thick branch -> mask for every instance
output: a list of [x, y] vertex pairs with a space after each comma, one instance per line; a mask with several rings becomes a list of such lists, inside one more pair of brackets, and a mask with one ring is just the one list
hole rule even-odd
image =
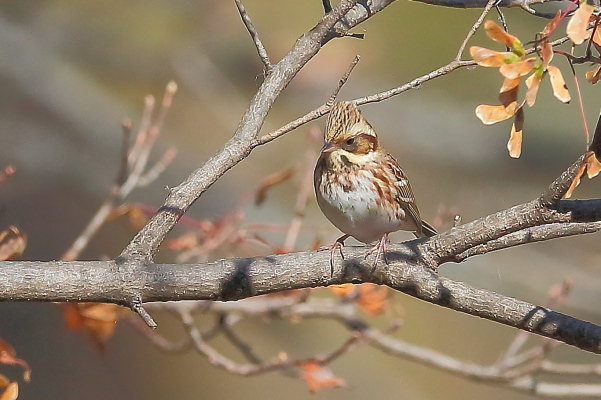
[[313, 251], [253, 258], [220, 260], [212, 263], [192, 265], [174, 265], [146, 264], [142, 270], [127, 276], [120, 273], [115, 262], [0, 262], [0, 282], [5, 282], [0, 291], [0, 300], [77, 301], [111, 302], [125, 305], [135, 293], [143, 302], [192, 299], [221, 300], [233, 300], [285, 290], [345, 283], [373, 282], [383, 284], [428, 302], [552, 338], [594, 353], [601, 353], [601, 327], [525, 302], [442, 277], [419, 263], [417, 241], [390, 246], [387, 256], [390, 265], [370, 276], [372, 265], [363, 261], [366, 249], [362, 247], [349, 247], [344, 250], [346, 259], [330, 278], [329, 251]]

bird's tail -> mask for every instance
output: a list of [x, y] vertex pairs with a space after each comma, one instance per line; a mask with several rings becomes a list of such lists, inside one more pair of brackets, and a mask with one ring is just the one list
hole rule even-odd
[[436, 229], [430, 225], [430, 224], [425, 221], [421, 220], [422, 227], [422, 231], [420, 236], [417, 232], [414, 232], [415, 236], [418, 237], [431, 237], [436, 235], [437, 233]]

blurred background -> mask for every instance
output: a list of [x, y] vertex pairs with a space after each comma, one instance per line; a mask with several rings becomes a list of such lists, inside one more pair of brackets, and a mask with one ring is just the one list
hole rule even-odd
[[[138, 123], [147, 93], [160, 99], [170, 79], [180, 86], [154, 154], [156, 160], [170, 145], [179, 148], [177, 158], [155, 183], [134, 193], [130, 199], [154, 209], [162, 204], [168, 187], [176, 186], [230, 138], [262, 78], [262, 66], [233, 1], [142, 0], [90, 2], [47, 0], [5, 0], [0, 3], [0, 167], [13, 164], [18, 172], [0, 186], [0, 226], [17, 225], [30, 239], [23, 260], [51, 260], [60, 258], [105, 198], [118, 170], [121, 140], [121, 122], [126, 116]], [[510, 159], [505, 148], [512, 122], [483, 126], [473, 112], [478, 104], [495, 104], [502, 79], [495, 69], [466, 68], [383, 102], [361, 107], [383, 142], [409, 175], [424, 219], [431, 221], [444, 214], [459, 214], [465, 222], [534, 198], [587, 148], [573, 82], [566, 61], [556, 58], [572, 94], [572, 104], [564, 105], [555, 100], [545, 80], [535, 108], [527, 109], [522, 158]], [[192, 351], [182, 355], [163, 354], [123, 323], [101, 354], [83, 333], [67, 331], [59, 307], [48, 304], [4, 304], [0, 306], [0, 333], [33, 368], [32, 382], [20, 386], [22, 399], [196, 399], [200, 398], [297, 399], [309, 397], [305, 384], [276, 373], [246, 379], [217, 369]], [[481, 11], [443, 8], [400, 0], [353, 31], [366, 34], [365, 39], [334, 39], [309, 63], [277, 101], [264, 126], [264, 134], [323, 104], [355, 55], [363, 57], [338, 98], [351, 99], [398, 86], [449, 62]], [[443, 275], [531, 302], [542, 304], [551, 285], [571, 276], [575, 290], [560, 311], [601, 324], [598, 235], [564, 239], [502, 251], [441, 267]], [[316, 394], [324, 399], [405, 398], [417, 399], [528, 398], [499, 388], [474, 383], [365, 348], [337, 360], [331, 368], [347, 381], [347, 387]], [[512, 340], [517, 331], [396, 294], [394, 300], [405, 321], [398, 337], [468, 360], [491, 364]], [[259, 149], [210, 188], [188, 213], [196, 219], [214, 219], [231, 211], [265, 176], [305, 162], [306, 149], [319, 150], [321, 143], [307, 140], [310, 130], [323, 127], [324, 119], [312, 122]], [[315, 25], [323, 13], [321, 1], [245, 0], [245, 5], [274, 63], [290, 49], [297, 37]], [[293, 325], [259, 320], [243, 327], [249, 338], [268, 355], [284, 350], [292, 354], [331, 349], [344, 331], [328, 321], [306, 321]], [[241, 207], [249, 224], [287, 224], [292, 218], [299, 176], [275, 188], [261, 208], [249, 203]], [[81, 256], [86, 259], [115, 258], [137, 230], [123, 219], [108, 223]], [[334, 241], [340, 233], [322, 216], [311, 196], [304, 230], [295, 250], [307, 249], [317, 232], [326, 244]], [[504, 10], [511, 32], [527, 41], [547, 23], [520, 10]], [[601, 103], [597, 88], [584, 83], [582, 67], [579, 73], [589, 126], [593, 129]], [[599, 362], [595, 357], [563, 346], [554, 352], [558, 360]], [[600, 197], [598, 182], [584, 179], [574, 198]], [[182, 335], [172, 318], [158, 314], [159, 329], [167, 335]], [[481, 33], [470, 44], [498, 48]], [[175, 254], [165, 252], [159, 261], [176, 262]], [[409, 240], [412, 235], [400, 232], [394, 240]], [[2, 366], [2, 373], [18, 375], [19, 371]], [[268, 239], [283, 241], [275, 232]]]

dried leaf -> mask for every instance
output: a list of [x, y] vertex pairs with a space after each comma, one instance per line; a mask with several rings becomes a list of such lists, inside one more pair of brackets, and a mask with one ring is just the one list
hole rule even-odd
[[129, 204], [125, 204], [113, 210], [108, 216], [107, 221], [111, 221], [123, 216], [127, 216], [130, 224], [133, 228], [137, 229], [141, 229], [148, 222], [148, 218], [140, 206], [141, 205]]
[[256, 191], [255, 198], [255, 205], [261, 205], [265, 201], [268, 190], [275, 186], [284, 182], [289, 179], [293, 176], [295, 171], [294, 168], [291, 167], [284, 170], [270, 175], [263, 179]]
[[200, 245], [199, 240], [198, 234], [193, 231], [189, 231], [174, 239], [165, 240], [163, 243], [164, 247], [171, 250], [178, 251], [189, 250], [195, 248]]
[[0, 396], [0, 400], [13, 400], [17, 399], [19, 391], [18, 390], [18, 383], [16, 382], [11, 382], [6, 388], [4, 392]]
[[548, 38], [556, 29], [558, 25], [562, 22], [563, 18], [562, 16], [563, 14], [562, 10], [558, 10], [556, 14], [552, 20], [547, 24], [541, 33], [544, 38]]
[[328, 287], [334, 294], [335, 294], [340, 297], [347, 298], [352, 296], [355, 292], [355, 286], [356, 285], [348, 283], [350, 284], [332, 285]]
[[505, 78], [512, 79], [517, 79], [522, 77], [533, 71], [536, 60], [537, 58], [531, 57], [524, 60], [509, 64], [505, 64], [500, 67], [499, 71]]
[[582, 2], [569, 21], [567, 27], [566, 32], [569, 38], [577, 45], [581, 44], [590, 37], [590, 31], [587, 30], [591, 16], [594, 10], [594, 7], [584, 2]]
[[107, 341], [113, 335], [116, 324], [122, 313], [124, 308], [113, 304], [101, 303], [68, 303], [64, 310], [64, 316], [68, 328], [74, 330], [84, 330], [88, 332], [97, 347], [102, 351]]
[[503, 85], [499, 94], [499, 100], [504, 107], [509, 107], [512, 103], [517, 102], [518, 91], [519, 87], [520, 79], [505, 79]]
[[540, 87], [540, 82], [542, 81], [542, 77], [536, 74], [533, 74], [527, 78], [525, 82], [528, 89], [525, 96], [525, 100], [531, 108], [535, 103], [539, 87]]
[[313, 362], [306, 362], [301, 365], [301, 369], [303, 370], [303, 378], [308, 386], [310, 393], [314, 393], [318, 390], [335, 388], [340, 387], [345, 385], [345, 381], [341, 378], [337, 377], [329, 368], [321, 366]]
[[477, 46], [471, 46], [470, 49], [470, 54], [474, 60], [481, 66], [486, 67], [500, 67], [505, 64], [508, 55], [513, 53], [500, 52], [496, 51], [490, 49]]
[[10, 226], [10, 227], [1, 232], [0, 233], [0, 260], [2, 261], [7, 260], [13, 258], [22, 254], [26, 247], [27, 241], [27, 237], [24, 233], [20, 232], [18, 228], [14, 226]]
[[502, 28], [493, 21], [491, 20], [487, 20], [484, 25], [487, 35], [492, 39], [503, 44], [508, 47], [516, 51], [523, 51], [523, 46], [518, 38], [508, 33]]
[[382, 313], [387, 308], [390, 295], [390, 291], [388, 287], [367, 283], [359, 285], [359, 296], [357, 300], [358, 305], [362, 308], [365, 313], [369, 315], [376, 315]]
[[600, 79], [601, 81], [601, 66], [597, 66], [594, 70], [588, 71], [585, 74], [585, 78], [592, 84], [596, 84]]
[[553, 89], [554, 96], [559, 100], [564, 103], [568, 103], [571, 99], [569, 92], [562, 75], [561, 71], [557, 67], [553, 66], [548, 66], [547, 71], [549, 73], [551, 85]]
[[510, 157], [515, 158], [519, 158], [521, 154], [522, 142], [522, 136], [524, 121], [524, 114], [523, 107], [520, 107], [515, 115], [514, 123], [512, 124], [512, 128], [510, 138], [507, 145]]
[[[601, 26], [597, 26], [597, 27], [594, 32], [594, 34], [592, 38], [593, 43], [597, 46], [601, 46]], [[598, 16], [597, 18], [599, 18]]]
[[597, 176], [601, 170], [601, 163], [595, 155], [594, 152], [590, 152], [593, 153], [585, 159], [587, 175], [589, 179], [591, 179]]
[[[566, 198], [566, 199], [571, 197], [573, 193], [573, 192], [580, 183], [582, 177], [586, 170], [587, 163], [586, 160], [589, 157], [585, 157], [585, 158], [579, 167], [575, 177], [566, 193], [564, 197]], [[590, 152], [593, 156], [594, 158], [594, 153]]]
[[10, 380], [4, 375], [0, 374], [0, 387], [3, 388], [7, 387], [10, 383]]
[[24, 370], [23, 374], [23, 378], [26, 382], [30, 380], [31, 370], [27, 362], [23, 360], [16, 357], [16, 353], [14, 349], [7, 342], [0, 338], [0, 364], [14, 365], [19, 366]]
[[478, 117], [484, 124], [489, 125], [511, 118], [515, 113], [517, 109], [517, 103], [514, 102], [507, 107], [500, 105], [496, 106], [490, 105], [479, 105], [476, 109], [476, 114]]
[[0, 182], [2, 182], [7, 178], [14, 174], [16, 172], [16, 168], [12, 165], [9, 165], [5, 167], [4, 170], [0, 171]]
[[541, 57], [543, 64], [542, 66], [543, 70], [546, 70], [553, 58], [554, 53], [553, 52], [552, 44], [545, 40], [541, 45]]

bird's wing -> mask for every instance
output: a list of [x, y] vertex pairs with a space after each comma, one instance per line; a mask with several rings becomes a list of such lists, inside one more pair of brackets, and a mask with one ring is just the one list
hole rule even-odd
[[393, 182], [397, 190], [395, 192], [395, 199], [398, 203], [413, 220], [416, 226], [416, 233], [419, 237], [423, 236], [422, 225], [422, 221], [416, 204], [414, 195], [408, 179], [396, 160], [388, 153], [386, 162], [387, 162], [393, 175]]

